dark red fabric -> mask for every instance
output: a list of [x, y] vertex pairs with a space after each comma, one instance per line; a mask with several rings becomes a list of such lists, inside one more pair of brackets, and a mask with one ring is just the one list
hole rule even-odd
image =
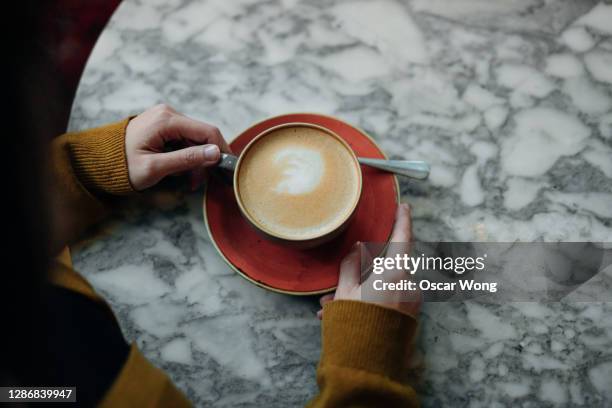
[[[275, 289], [300, 294], [330, 290], [337, 285], [339, 267], [341, 260], [356, 241], [369, 242], [386, 242], [393, 226], [397, 200], [397, 187], [394, 176], [362, 165], [363, 183], [362, 196], [355, 216], [345, 232], [334, 240], [317, 248], [306, 250], [293, 249], [267, 240], [258, 234], [243, 218], [236, 203], [231, 185], [217, 177], [211, 177], [204, 204], [212, 237], [223, 254], [233, 265], [254, 281]], [[249, 141], [264, 130], [283, 123], [300, 122], [312, 123], [328, 128], [344, 138], [360, 157], [385, 158], [380, 150], [370, 139], [357, 129], [337, 119], [314, 114], [290, 114], [269, 119], [246, 130], [230, 144], [235, 153], [239, 153]]]
[[81, 73], [95, 43], [110, 17], [120, 2], [119, 0], [59, 0], [46, 3], [46, 11], [41, 14], [46, 47], [62, 76], [61, 80], [68, 86], [75, 89], [78, 84]]
[[71, 107], [84, 67], [97, 40], [120, 1], [120, 0], [57, 0], [53, 1], [41, 1], [36, 3], [32, 12], [38, 34], [36, 41], [36, 46], [28, 51], [37, 57], [40, 72], [47, 83], [41, 97], [44, 101], [50, 117], [47, 124], [50, 133], [55, 135], [64, 133], [68, 122]]

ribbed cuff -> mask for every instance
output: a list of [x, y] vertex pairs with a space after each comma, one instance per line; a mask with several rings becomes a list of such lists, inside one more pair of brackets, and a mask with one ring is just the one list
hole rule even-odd
[[77, 176], [87, 189], [94, 192], [113, 194], [126, 194], [134, 191], [129, 179], [125, 147], [125, 133], [129, 118], [119, 122], [82, 132], [72, 134], [70, 138], [70, 154], [74, 170]]
[[415, 334], [417, 323], [413, 317], [392, 309], [369, 303], [345, 300], [337, 300], [325, 304], [323, 316], [321, 366], [328, 364], [364, 370], [386, 376], [399, 382], [405, 377], [408, 357], [412, 338]]

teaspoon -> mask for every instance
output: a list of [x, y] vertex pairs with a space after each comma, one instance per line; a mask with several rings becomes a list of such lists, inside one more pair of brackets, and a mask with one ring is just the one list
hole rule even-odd
[[[429, 164], [423, 161], [399, 160], [390, 160], [367, 158], [358, 157], [359, 163], [385, 171], [419, 180], [424, 180], [428, 178], [430, 172], [430, 168]], [[233, 155], [222, 153], [221, 158], [217, 166], [234, 172], [238, 158]]]

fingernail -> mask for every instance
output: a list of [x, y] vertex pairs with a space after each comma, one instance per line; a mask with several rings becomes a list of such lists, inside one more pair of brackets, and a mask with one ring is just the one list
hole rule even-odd
[[218, 146], [211, 144], [209, 145], [205, 145], [204, 148], [204, 156], [205, 160], [210, 161], [218, 159], [220, 152]]

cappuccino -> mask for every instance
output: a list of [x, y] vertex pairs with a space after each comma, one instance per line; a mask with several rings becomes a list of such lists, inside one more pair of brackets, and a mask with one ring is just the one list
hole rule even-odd
[[351, 215], [359, 199], [361, 188], [361, 179], [359, 166], [350, 148], [334, 136], [319, 128], [296, 124], [289, 127], [282, 127], [274, 130], [258, 139], [250, 146], [241, 159], [237, 177], [237, 191], [244, 210], [259, 228], [276, 236], [292, 240], [303, 240], [323, 235], [336, 229]]

